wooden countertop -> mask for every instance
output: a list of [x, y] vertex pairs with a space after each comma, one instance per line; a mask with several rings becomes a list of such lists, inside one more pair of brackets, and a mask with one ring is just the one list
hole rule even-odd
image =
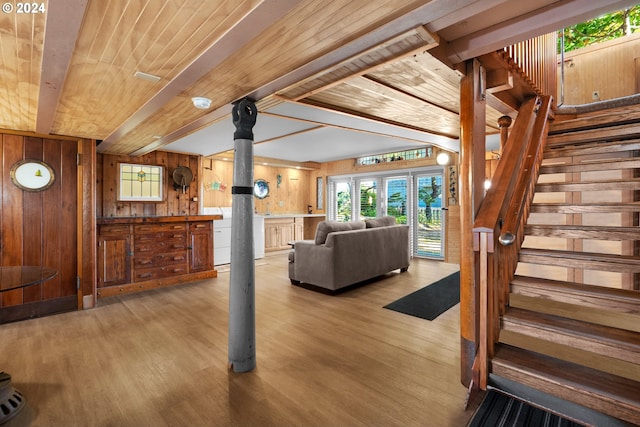
[[97, 218], [96, 222], [98, 225], [109, 224], [128, 224], [135, 223], [133, 224], [150, 223], [159, 223], [182, 222], [210, 221], [222, 219], [222, 215], [179, 215], [177, 216], [164, 216], [142, 217], [107, 217]]

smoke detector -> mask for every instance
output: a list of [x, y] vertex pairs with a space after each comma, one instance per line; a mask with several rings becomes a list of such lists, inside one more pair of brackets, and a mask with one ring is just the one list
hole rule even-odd
[[211, 106], [212, 100], [204, 97], [193, 97], [192, 100], [194, 106], [199, 109], [207, 109]]

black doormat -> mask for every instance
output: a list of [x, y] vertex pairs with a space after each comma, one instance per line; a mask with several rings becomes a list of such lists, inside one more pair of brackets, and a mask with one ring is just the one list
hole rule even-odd
[[572, 421], [531, 405], [508, 395], [493, 390], [489, 390], [480, 406], [469, 423], [467, 427], [493, 427], [497, 426], [512, 427], [545, 427], [549, 426], [560, 427], [583, 427], [583, 425]]
[[433, 320], [441, 314], [457, 304], [460, 300], [460, 276], [458, 271], [425, 287], [387, 305], [383, 307], [389, 309], [399, 312], [428, 320]]

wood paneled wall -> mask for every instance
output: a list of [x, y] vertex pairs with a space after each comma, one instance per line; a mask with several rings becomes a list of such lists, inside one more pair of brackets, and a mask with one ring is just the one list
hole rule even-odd
[[[620, 97], [632, 95], [640, 92], [640, 32], [631, 35], [566, 53], [565, 58], [564, 80], [565, 78], [564, 105], [575, 105], [594, 102], [593, 92], [597, 91], [599, 95], [599, 100], [608, 100]], [[560, 99], [560, 85], [557, 92]]]
[[[84, 196], [90, 189], [92, 162], [90, 157], [86, 159], [89, 163], [85, 165], [84, 159], [78, 164], [78, 151], [88, 151], [91, 157], [92, 141], [73, 139], [57, 139], [22, 133], [16, 134], [6, 132], [0, 134], [0, 149], [2, 156], [0, 183], [2, 198], [0, 204], [0, 261], [3, 266], [35, 265], [51, 267], [58, 271], [57, 276], [44, 283], [0, 294], [0, 323], [60, 311], [74, 309], [82, 305], [82, 295], [91, 294], [95, 277], [93, 271], [93, 248], [84, 253], [83, 247], [91, 244], [91, 235], [93, 211]], [[37, 192], [23, 191], [11, 182], [10, 171], [13, 164], [24, 159], [32, 159], [44, 161], [52, 167], [56, 179], [50, 188]], [[82, 292], [78, 295], [77, 278], [80, 278]], [[86, 183], [82, 177], [87, 173]]]
[[[259, 213], [269, 212], [273, 214], [306, 213], [308, 205], [312, 205], [315, 213], [315, 180], [313, 184], [313, 191], [311, 187], [311, 172], [306, 170], [291, 168], [267, 166], [260, 164], [254, 164], [254, 179], [264, 179], [269, 183], [270, 191], [269, 196], [262, 200], [254, 198], [255, 210]], [[228, 161], [204, 159], [202, 173], [203, 178], [202, 182], [204, 198], [203, 207], [226, 207], [231, 206], [232, 202], [231, 188], [233, 184], [233, 161]], [[278, 184], [278, 175], [280, 175], [280, 184]]]
[[[135, 157], [117, 155], [97, 154], [97, 217], [161, 216], [184, 215], [194, 215], [199, 213], [199, 203], [198, 199], [200, 183], [199, 177], [201, 160], [199, 156], [158, 151], [143, 156]], [[164, 166], [164, 200], [160, 202], [121, 202], [117, 200], [119, 163], [124, 163], [159, 165]], [[173, 186], [172, 172], [179, 166], [189, 167], [193, 173], [193, 180], [184, 194], [181, 190], [175, 190]]]

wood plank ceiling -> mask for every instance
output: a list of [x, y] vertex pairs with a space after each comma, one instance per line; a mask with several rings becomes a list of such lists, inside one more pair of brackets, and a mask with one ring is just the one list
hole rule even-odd
[[[602, 13], [635, 4], [627, 0], [533, 0], [525, 3], [502, 0], [388, 0], [384, 1], [356, 0], [58, 0], [46, 2], [46, 13], [18, 13], [17, 9], [0, 15], [0, 128], [22, 131], [100, 139], [99, 152], [115, 154], [141, 154], [157, 149], [226, 115], [232, 102], [248, 95], [260, 101], [261, 108], [280, 102], [302, 102], [440, 135], [458, 137], [458, 73], [452, 68], [453, 64]], [[207, 96], [214, 102], [208, 110], [194, 109], [190, 97]], [[488, 131], [495, 130], [498, 111], [488, 114]], [[135, 77], [136, 71], [159, 77], [156, 82]]]

